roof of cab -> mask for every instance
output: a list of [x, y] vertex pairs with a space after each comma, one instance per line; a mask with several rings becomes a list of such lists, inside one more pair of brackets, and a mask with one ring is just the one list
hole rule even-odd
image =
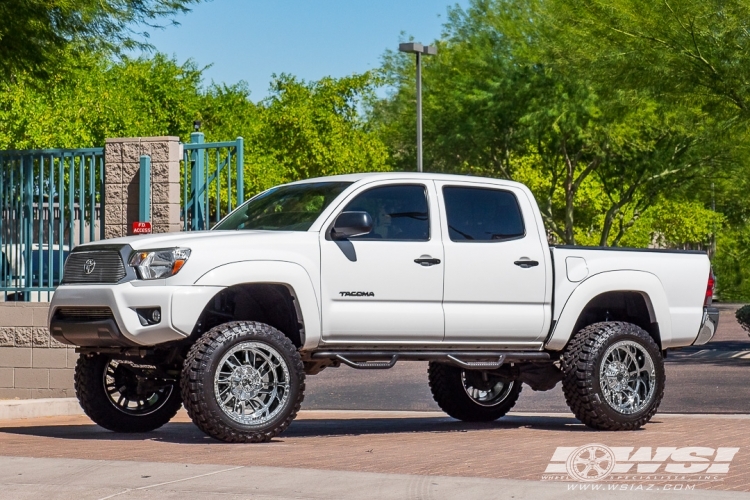
[[314, 178], [307, 179], [293, 182], [288, 184], [298, 184], [318, 182], [349, 182], [354, 183], [366, 180], [423, 180], [484, 182], [505, 185], [519, 185], [519, 183], [508, 180], [492, 178], [472, 176], [424, 172], [420, 173], [416, 172], [370, 172], [366, 173], [356, 173]]

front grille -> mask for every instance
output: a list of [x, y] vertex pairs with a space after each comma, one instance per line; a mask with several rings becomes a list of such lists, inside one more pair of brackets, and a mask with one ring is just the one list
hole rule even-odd
[[65, 262], [64, 273], [62, 284], [109, 284], [116, 283], [126, 276], [126, 273], [122, 259], [118, 251], [114, 250], [95, 250], [91, 251], [72, 252]]
[[113, 318], [113, 313], [109, 307], [59, 307], [55, 312], [55, 317], [64, 320], [79, 321], [83, 322], [90, 321], [98, 321]]

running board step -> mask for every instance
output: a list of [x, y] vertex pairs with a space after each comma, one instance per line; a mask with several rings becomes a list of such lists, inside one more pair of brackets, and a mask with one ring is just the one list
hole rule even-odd
[[500, 368], [505, 363], [534, 361], [541, 362], [552, 360], [548, 352], [534, 351], [411, 351], [348, 351], [326, 351], [316, 352], [311, 355], [311, 359], [327, 359], [334, 360], [356, 369], [387, 369], [392, 367], [400, 360], [439, 361], [470, 370], [492, 370]]
[[393, 367], [396, 363], [398, 359], [398, 355], [394, 354], [389, 362], [380, 362], [374, 361], [366, 362], [356, 362], [349, 359], [342, 355], [339, 354], [334, 357], [341, 362], [351, 367], [358, 369], [388, 369]]
[[459, 359], [452, 355], [448, 355], [447, 359], [451, 361], [455, 364], [463, 368], [468, 369], [483, 369], [490, 370], [497, 369], [503, 364], [505, 357], [504, 355], [500, 355], [497, 361], [464, 361]]

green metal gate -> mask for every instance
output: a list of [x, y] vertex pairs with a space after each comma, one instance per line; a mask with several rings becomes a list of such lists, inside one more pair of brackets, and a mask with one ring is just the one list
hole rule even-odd
[[204, 143], [204, 133], [191, 133], [191, 143], [183, 144], [182, 185], [182, 206], [181, 215], [184, 230], [206, 230], [213, 226], [224, 216], [244, 202], [243, 155], [244, 138], [238, 137], [235, 141]]
[[65, 258], [73, 246], [103, 238], [103, 148], [0, 151], [0, 289], [0, 300], [22, 300], [45, 301], [60, 282]]

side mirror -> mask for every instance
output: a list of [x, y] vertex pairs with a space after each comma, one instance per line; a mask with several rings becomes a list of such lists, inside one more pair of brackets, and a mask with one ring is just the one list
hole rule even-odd
[[371, 232], [373, 227], [373, 222], [369, 213], [362, 211], [352, 211], [350, 212], [343, 212], [336, 218], [331, 235], [332, 239], [336, 240], [340, 240], [367, 234]]

